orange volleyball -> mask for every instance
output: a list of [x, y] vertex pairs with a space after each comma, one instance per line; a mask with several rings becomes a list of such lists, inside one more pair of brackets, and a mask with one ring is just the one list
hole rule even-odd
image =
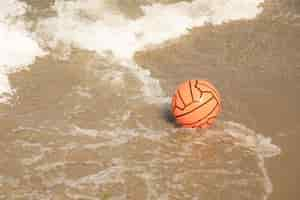
[[177, 89], [172, 99], [172, 112], [175, 118], [177, 123], [182, 126], [188, 128], [207, 128], [211, 126], [215, 121], [217, 116], [221, 110], [221, 98], [219, 93], [215, 87], [209, 82], [204, 80], [188, 80], [181, 84]]

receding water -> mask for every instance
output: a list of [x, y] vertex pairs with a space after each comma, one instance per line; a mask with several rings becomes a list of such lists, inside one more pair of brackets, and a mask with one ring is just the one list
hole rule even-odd
[[[196, 0], [192, 1], [166, 0], [67, 0], [36, 1], [32, 0], [0, 1], [0, 199], [75, 200], [128, 200], [267, 200], [298, 199], [299, 192], [297, 182], [300, 166], [297, 153], [299, 140], [300, 96], [300, 3], [292, 0]], [[209, 79], [220, 91], [223, 102], [223, 110], [214, 127], [208, 130], [190, 130], [176, 126], [170, 112], [170, 98], [178, 84], [187, 79], [203, 79]]]

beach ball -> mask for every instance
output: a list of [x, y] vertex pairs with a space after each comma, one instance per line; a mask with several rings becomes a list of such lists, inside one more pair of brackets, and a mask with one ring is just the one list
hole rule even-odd
[[212, 126], [215, 121], [217, 117], [221, 110], [221, 98], [219, 93], [213, 84], [205, 80], [187, 80], [178, 86], [174, 95], [172, 99], [171, 109], [173, 115], [176, 120], [176, 123], [186, 128], [208, 128]]

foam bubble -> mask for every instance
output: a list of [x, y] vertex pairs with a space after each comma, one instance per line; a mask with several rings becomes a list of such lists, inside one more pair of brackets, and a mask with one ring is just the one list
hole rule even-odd
[[[25, 22], [18, 18], [25, 13], [27, 7], [25, 3], [14, 0], [7, 1], [1, 1], [0, 4], [0, 68], [0, 102], [5, 102], [8, 98], [1, 96], [5, 93], [10, 94], [14, 93], [10, 86], [8, 78], [8, 74], [16, 71], [21, 69], [25, 66], [33, 63], [36, 57], [44, 55], [45, 53], [39, 46], [37, 42], [33, 39], [33, 35], [26, 30], [25, 26]], [[13, 23], [13, 20], [17, 20], [18, 21]]]
[[[48, 187], [58, 186], [64, 189], [63, 193], [74, 197], [78, 194], [93, 198], [101, 188], [117, 200], [120, 194], [129, 195], [136, 190], [136, 179], [141, 183], [138, 189], [147, 191], [142, 199], [168, 199], [168, 197], [178, 197], [191, 200], [193, 195], [205, 197], [212, 194], [209, 199], [218, 199], [221, 190], [227, 195], [232, 193], [238, 199], [246, 199], [253, 198], [266, 200], [272, 191], [272, 184], [265, 165], [265, 158], [280, 152], [280, 148], [272, 144], [270, 139], [251, 130], [240, 124], [232, 122], [224, 122], [221, 127], [209, 130], [200, 137], [199, 132], [189, 133], [185, 136], [174, 137], [174, 132], [187, 132], [177, 128], [156, 129], [131, 129], [119, 128], [112, 130], [98, 130], [98, 135], [101, 139], [97, 138], [91, 143], [82, 144], [82, 140], [71, 140], [66, 143], [57, 144], [54, 149], [59, 149], [62, 155], [66, 155], [74, 149], [97, 153], [100, 157], [81, 162], [63, 157], [58, 157], [54, 160], [48, 159], [41, 160], [32, 166], [25, 166], [34, 169], [33, 178], [37, 175], [41, 177], [43, 186]], [[85, 173], [77, 177], [69, 176], [66, 172], [70, 170], [74, 170], [73, 166], [86, 166], [90, 165], [98, 168], [89, 173]], [[15, 143], [16, 147], [24, 149], [43, 148], [43, 149], [55, 147], [53, 146], [43, 147], [36, 143], [27, 143], [22, 141], [22, 143]], [[92, 136], [91, 129], [75, 128], [70, 129], [78, 131], [77, 135]], [[232, 152], [226, 151], [228, 147], [233, 148]], [[31, 191], [30, 183], [25, 188]], [[55, 195], [51, 191], [48, 196]], [[162, 138], [154, 137], [159, 134]], [[111, 188], [118, 188], [117, 191]], [[216, 194], [211, 193], [217, 190]], [[105, 152], [105, 154], [98, 153]]]
[[140, 90], [142, 94], [146, 97], [146, 101], [149, 103], [156, 103], [160, 104], [162, 103], [166, 103], [170, 101], [170, 98], [165, 96], [160, 84], [159, 80], [152, 77], [150, 71], [146, 69], [144, 69], [138, 65], [133, 61], [127, 60], [123, 60], [121, 63], [123, 66], [129, 68], [133, 73], [143, 84], [143, 85]]
[[42, 55], [43, 53], [37, 42], [33, 40], [30, 34], [24, 30], [17, 27], [11, 26], [6, 24], [0, 23], [0, 39], [1, 43], [0, 50], [0, 65], [7, 72], [11, 72], [17, 70], [21, 66], [29, 65], [33, 63], [37, 55]]
[[231, 136], [235, 139], [235, 145], [243, 146], [256, 153], [257, 160], [258, 166], [260, 169], [262, 173], [262, 175], [264, 179], [264, 186], [265, 194], [263, 197], [264, 200], [267, 200], [269, 196], [272, 192], [273, 190], [273, 186], [269, 176], [268, 173], [267, 169], [265, 165], [265, 158], [273, 157], [280, 154], [281, 153], [281, 149], [277, 146], [274, 144], [272, 144], [271, 138], [263, 136], [263, 135], [256, 133], [252, 130], [238, 123], [229, 121], [230, 122], [225, 122], [226, 129], [225, 127], [224, 131], [225, 133], [230, 135]]
[[26, 8], [27, 6], [24, 2], [20, 2], [17, 0], [7, 0], [5, 1], [1, 1], [0, 4], [1, 11], [0, 14], [0, 21], [7, 20], [9, 20], [9, 18], [17, 17], [22, 15], [26, 12]]
[[75, 125], [73, 125], [72, 130], [70, 134], [70, 135], [77, 136], [85, 135], [91, 137], [96, 137], [98, 135], [98, 131], [93, 129], [83, 129]]
[[180, 2], [166, 5], [158, 3], [141, 7], [144, 15], [136, 19], [130, 19], [119, 13], [111, 11], [105, 1], [94, 0], [84, 1], [83, 0], [71, 1], [56, 0], [53, 9], [57, 12], [57, 16], [48, 18], [40, 21], [38, 31], [43, 36], [47, 36], [50, 40], [51, 46], [54, 47], [62, 42], [67, 45], [88, 50], [95, 51], [101, 55], [105, 56], [112, 55], [123, 63], [127, 63], [123, 66], [130, 68], [143, 84], [142, 91], [147, 100], [152, 96], [151, 103], [162, 103], [166, 101], [158, 80], [152, 78], [149, 72], [136, 65], [133, 60], [133, 55], [138, 51], [153, 45], [157, 45], [171, 39], [176, 38], [184, 34], [188, 33], [188, 29], [197, 26], [201, 26], [206, 23], [219, 24], [232, 20], [253, 18], [263, 10], [257, 6], [264, 0], [195, 0], [191, 2]]
[[[82, 48], [96, 51], [101, 54], [108, 52], [112, 52], [117, 58], [131, 58], [136, 51], [143, 49], [146, 45], [160, 44], [165, 41], [170, 39], [179, 37], [183, 34], [187, 33], [187, 29], [196, 26], [200, 26], [206, 23], [220, 24], [229, 20], [246, 19], [253, 18], [263, 10], [257, 7], [263, 0], [248, 0], [244, 1], [232, 0], [196, 0], [192, 2], [181, 2], [167, 5], [159, 4], [155, 4], [141, 7], [144, 13], [143, 16], [134, 20], [127, 18], [120, 14], [104, 9], [104, 3], [100, 4], [98, 0], [89, 0], [88, 2], [80, 0], [74, 2], [57, 0], [53, 7], [57, 12], [57, 17], [48, 18], [40, 23], [44, 31], [51, 34], [54, 39]], [[86, 13], [91, 16], [91, 12], [95, 14], [97, 10], [102, 13], [100, 18], [96, 13], [97, 20], [90, 20], [77, 13]]]
[[233, 122], [226, 122], [226, 127], [224, 131], [228, 134], [237, 139], [235, 144], [239, 145], [244, 146], [254, 151], [259, 155], [263, 157], [264, 158], [272, 157], [280, 154], [281, 150], [279, 147], [273, 144], [270, 137], [266, 137], [260, 134], [255, 133], [254, 131], [240, 124]]

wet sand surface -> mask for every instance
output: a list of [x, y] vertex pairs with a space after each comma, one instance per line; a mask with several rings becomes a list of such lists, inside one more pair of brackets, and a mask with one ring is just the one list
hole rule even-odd
[[300, 4], [296, 1], [283, 1], [276, 3], [272, 1], [265, 4], [265, 11], [256, 20], [234, 22], [219, 26], [210, 26], [193, 29], [191, 34], [167, 45], [162, 49], [138, 53], [135, 58], [143, 65], [150, 66], [154, 76], [160, 79], [163, 86], [171, 95], [176, 85], [186, 79], [201, 77], [211, 80], [218, 85], [223, 96], [224, 109], [223, 117], [242, 123], [255, 130], [272, 136], [274, 143], [278, 144], [282, 149], [281, 155], [268, 161], [267, 166], [274, 184], [274, 192], [269, 199], [297, 199], [300, 194], [297, 185], [297, 176], [300, 163], [297, 158], [300, 124], [299, 126], [300, 112], [300, 60], [300, 20], [299, 16]]
[[[300, 4], [296, 1], [266, 1], [263, 5], [264, 10], [255, 19], [231, 21], [220, 25], [209, 24], [191, 28], [187, 34], [147, 48], [134, 53], [134, 59], [121, 62], [109, 52], [103, 53], [85, 46], [85, 43], [76, 46], [57, 43], [53, 49], [48, 46], [50, 53], [43, 57], [37, 58], [33, 65], [9, 75], [10, 84], [15, 91], [8, 102], [0, 104], [0, 199], [140, 199], [154, 200], [193, 199], [225, 199], [249, 199], [296, 200], [300, 194], [297, 183], [300, 166], [298, 152], [300, 108], [298, 104], [300, 100]], [[220, 91], [223, 101], [223, 111], [216, 124], [211, 130], [188, 130], [177, 127], [169, 113], [170, 97], [178, 84], [187, 79], [203, 79], [207, 79], [214, 83]], [[58, 14], [49, 8], [55, 1], [39, 1], [29, 0], [25, 2], [32, 7], [25, 18], [33, 23], [31, 29], [44, 38], [53, 37], [43, 33], [37, 19], [54, 16]], [[142, 16], [141, 5], [150, 5], [158, 1], [135, 1], [131, 3], [115, 1], [109, 4], [113, 11], [125, 13], [129, 19], [134, 20]], [[79, 13], [92, 20], [99, 17], [91, 7], [91, 12]], [[180, 1], [159, 1], [165, 5], [174, 4]], [[44, 46], [46, 42], [39, 39]], [[88, 25], [90, 21], [83, 21]]]

